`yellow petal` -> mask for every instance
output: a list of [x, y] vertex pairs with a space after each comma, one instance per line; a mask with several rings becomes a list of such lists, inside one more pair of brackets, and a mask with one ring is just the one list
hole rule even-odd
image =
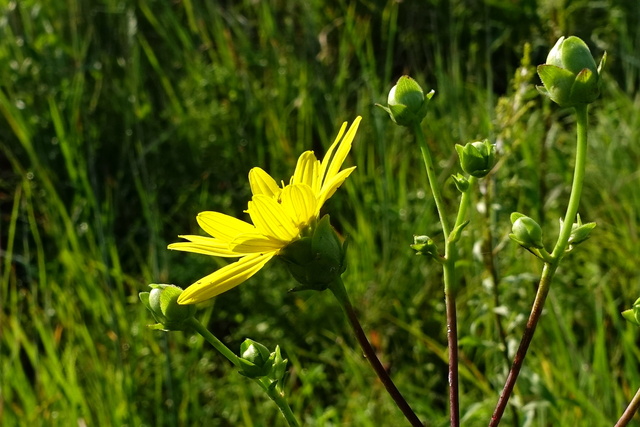
[[168, 245], [168, 249], [197, 253], [213, 256], [226, 257], [239, 257], [245, 254], [243, 253], [236, 252], [230, 249], [229, 243], [215, 238], [202, 236], [188, 235], [183, 235], [179, 237], [189, 240], [189, 242], [179, 242]]
[[245, 253], [253, 253], [277, 251], [284, 247], [286, 243], [279, 240], [275, 240], [267, 236], [257, 233], [248, 233], [246, 234], [242, 234], [238, 236], [231, 242], [229, 246], [233, 251]]
[[343, 125], [338, 137], [332, 145], [323, 159], [321, 167], [320, 175], [322, 182], [322, 190], [324, 190], [325, 183], [331, 180], [339, 171], [351, 148], [353, 140], [357, 131], [361, 118], [359, 115], [354, 121], [347, 132], [343, 139], [340, 142], [339, 138], [343, 133], [346, 126], [346, 121]]
[[330, 147], [325, 154], [321, 162], [320, 169], [320, 178], [322, 182], [325, 176], [332, 157], [335, 150], [346, 130], [347, 122], [344, 122], [341, 127], [334, 141]]
[[279, 194], [281, 190], [276, 182], [269, 174], [259, 167], [255, 167], [250, 170], [249, 175], [249, 179], [251, 190], [253, 195], [263, 194], [269, 197], [273, 197]]
[[280, 204], [271, 198], [263, 195], [255, 195], [249, 203], [249, 207], [247, 211], [256, 227], [258, 232], [277, 240], [288, 242], [298, 235], [299, 231], [294, 222], [294, 218], [290, 217]]
[[342, 184], [346, 179], [357, 167], [354, 166], [341, 171], [336, 175], [332, 177], [329, 181], [325, 182], [318, 198], [317, 207], [318, 212], [322, 206], [335, 192]]
[[299, 229], [304, 226], [308, 225], [311, 220], [316, 214], [317, 199], [312, 189], [308, 185], [302, 184], [293, 184], [285, 187], [281, 195], [281, 205], [287, 213], [287, 215], [293, 218], [295, 224]]
[[315, 155], [312, 151], [305, 151], [299, 158], [293, 176], [291, 180], [291, 184], [305, 184], [312, 188], [315, 191], [319, 191], [320, 187], [320, 183], [318, 179], [318, 176], [320, 164]]
[[239, 234], [251, 232], [255, 231], [255, 227], [248, 223], [227, 215], [218, 212], [208, 211], [198, 213], [197, 221], [201, 228], [210, 235], [228, 243]]
[[276, 253], [271, 251], [270, 253], [256, 254], [248, 255], [235, 262], [228, 265], [197, 281], [183, 291], [178, 299], [178, 304], [192, 304], [204, 301], [220, 294], [242, 283], [259, 271]]

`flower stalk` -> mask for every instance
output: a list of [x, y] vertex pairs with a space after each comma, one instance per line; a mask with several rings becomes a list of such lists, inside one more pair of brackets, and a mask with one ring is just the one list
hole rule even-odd
[[626, 409], [617, 422], [614, 427], [624, 427], [628, 425], [628, 424], [633, 418], [636, 413], [640, 407], [640, 388], [638, 390]]
[[[273, 387], [268, 377], [252, 378], [266, 393], [274, 402], [278, 407], [290, 427], [299, 427], [300, 425], [292, 411], [279, 384]], [[242, 365], [238, 356], [227, 347], [216, 337], [200, 322], [193, 317], [188, 320], [188, 325], [194, 329], [198, 333], [237, 368], [242, 369]]]
[[329, 287], [332, 292], [342, 307], [354, 332], [357, 340], [365, 355], [376, 374], [405, 417], [413, 427], [422, 427], [423, 424], [409, 405], [395, 385], [387, 372], [376, 355], [375, 351], [368, 340], [357, 317], [354, 309], [350, 301], [343, 282], [341, 278], [337, 278]]
[[516, 382], [547, 298], [552, 280], [560, 262], [566, 253], [574, 222], [576, 218], [583, 186], [586, 162], [588, 117], [588, 104], [580, 104], [575, 107], [577, 119], [577, 141], [576, 158], [571, 193], [564, 220], [556, 243], [549, 259], [545, 261], [536, 296], [520, 343], [511, 368], [495, 409], [489, 425], [493, 427], [498, 425], [502, 417]]
[[463, 229], [468, 223], [466, 219], [470, 196], [470, 189], [478, 179], [472, 175], [468, 178], [468, 184], [463, 192], [453, 229], [450, 228], [446, 215], [444, 204], [436, 176], [430, 152], [420, 124], [416, 124], [413, 128], [415, 135], [421, 150], [431, 190], [434, 198], [445, 240], [445, 250], [443, 266], [443, 275], [447, 328], [447, 341], [449, 357], [448, 377], [449, 393], [450, 425], [456, 427], [460, 425], [459, 402], [459, 369], [456, 293], [456, 285], [457, 281], [455, 267], [457, 255], [457, 242]]

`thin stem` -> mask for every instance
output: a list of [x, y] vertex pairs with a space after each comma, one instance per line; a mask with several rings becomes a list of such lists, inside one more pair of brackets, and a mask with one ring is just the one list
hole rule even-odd
[[[284, 393], [276, 387], [271, 387], [268, 379], [264, 377], [253, 379], [267, 394], [277, 405], [290, 427], [299, 427], [300, 425], [297, 420], [284, 396]], [[239, 357], [234, 353], [216, 337], [200, 322], [196, 319], [192, 317], [189, 321], [189, 325], [217, 350], [231, 362], [235, 366], [240, 368]]]
[[538, 289], [521, 341], [515, 356], [504, 387], [493, 414], [489, 425], [493, 427], [498, 425], [503, 415], [509, 399], [511, 395], [525, 358], [539, 319], [550, 288], [551, 281], [557, 267], [554, 267], [549, 264], [545, 264], [543, 270]]
[[240, 364], [238, 360], [238, 356], [227, 347], [216, 337], [200, 322], [196, 318], [191, 318], [189, 322], [190, 326], [204, 338], [208, 342], [217, 350], [224, 356], [233, 364], [237, 367], [240, 367]]
[[553, 250], [549, 261], [545, 261], [538, 289], [527, 324], [513, 363], [489, 425], [493, 427], [498, 426], [512, 392], [532, 339], [552, 282], [553, 277], [566, 251], [573, 224], [577, 214], [585, 173], [587, 145], [588, 104], [576, 106], [577, 126], [577, 141], [576, 158], [571, 193], [564, 220], [555, 246]]
[[567, 247], [573, 224], [576, 218], [583, 186], [585, 171], [587, 148], [588, 104], [576, 106], [577, 124], [577, 142], [576, 157], [573, 181], [570, 198], [562, 227], [557, 242], [551, 255], [559, 263]]
[[451, 427], [457, 427], [460, 425], [459, 410], [459, 393], [458, 356], [457, 317], [455, 295], [455, 259], [454, 252], [451, 247], [452, 243], [447, 242], [446, 247], [445, 263], [443, 265], [444, 274], [443, 275], [447, 324], [447, 336], [449, 360], [449, 370], [448, 374], [449, 392], [450, 420]]
[[[451, 427], [457, 427], [460, 425], [459, 408], [459, 358], [457, 324], [456, 291], [456, 285], [457, 281], [456, 277], [455, 264], [457, 256], [456, 239], [447, 239], [445, 246], [445, 262], [443, 265], [443, 275], [445, 299], [447, 326], [447, 338], [449, 354], [449, 370], [448, 375], [449, 391], [450, 423]], [[466, 218], [470, 199], [471, 189], [475, 184], [477, 179], [473, 176], [469, 178], [469, 189], [461, 194], [462, 195], [453, 231], [463, 224]]]
[[615, 427], [623, 427], [627, 425], [633, 418], [636, 413], [640, 407], [640, 388], [631, 401], [628, 406], [615, 425]]
[[387, 372], [379, 360], [373, 348], [369, 342], [358, 320], [354, 309], [350, 301], [342, 281], [339, 277], [329, 288], [332, 292], [344, 310], [358, 342], [370, 364], [390, 395], [404, 415], [413, 427], [423, 427], [423, 424], [411, 408], [395, 385]]
[[279, 387], [270, 387], [266, 378], [262, 378], [264, 379], [256, 380], [265, 390], [269, 396], [279, 408], [282, 414], [288, 423], [290, 427], [299, 427], [300, 425], [297, 420], [290, 407], [285, 397], [283, 392], [279, 390]]
[[[444, 208], [444, 204], [436, 176], [432, 159], [421, 126], [417, 123], [413, 129], [422, 153], [429, 182], [440, 220], [445, 240], [445, 250], [443, 268], [443, 274], [447, 327], [447, 337], [449, 361], [448, 373], [450, 420], [451, 427], [456, 427], [460, 426], [459, 405], [459, 373], [458, 362], [459, 358], [458, 343], [456, 298], [456, 285], [457, 281], [455, 267], [457, 252], [456, 242], [458, 237], [452, 238]], [[458, 227], [462, 226], [467, 215], [470, 197], [470, 191], [463, 192], [453, 230], [456, 235]], [[477, 179], [472, 176], [469, 180], [469, 187], [473, 186]]]
[[444, 202], [440, 192], [438, 183], [429, 149], [420, 124], [416, 124], [413, 129], [421, 151], [429, 182], [433, 195], [445, 239], [448, 239], [450, 231], [444, 207]]

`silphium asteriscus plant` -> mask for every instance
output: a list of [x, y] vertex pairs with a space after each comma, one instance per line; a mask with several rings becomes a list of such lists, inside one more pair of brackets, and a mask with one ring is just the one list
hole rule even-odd
[[[198, 214], [197, 221], [201, 228], [211, 236], [181, 235], [188, 241], [169, 244], [169, 249], [198, 253], [213, 256], [240, 259], [196, 281], [183, 292], [178, 299], [178, 304], [194, 304], [214, 297], [246, 281], [294, 242], [313, 235], [319, 219], [320, 209], [354, 170], [356, 166], [342, 169], [343, 164], [352, 146], [361, 118], [357, 117], [347, 131], [346, 121], [342, 126], [335, 140], [321, 161], [317, 159], [313, 151], [305, 151], [299, 158], [293, 175], [288, 184], [278, 185], [275, 179], [259, 167], [252, 168], [248, 175], [252, 196], [247, 209], [251, 222], [247, 222], [219, 212], [208, 211]], [[337, 266], [336, 271], [342, 270], [341, 266]], [[331, 258], [343, 258], [339, 255]]]

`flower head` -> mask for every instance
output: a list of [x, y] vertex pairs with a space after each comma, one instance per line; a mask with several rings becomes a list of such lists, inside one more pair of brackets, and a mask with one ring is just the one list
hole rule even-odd
[[212, 237], [189, 235], [179, 236], [189, 241], [170, 244], [171, 249], [222, 257], [239, 258], [239, 260], [224, 267], [195, 282], [181, 294], [178, 303], [183, 304], [193, 304], [216, 296], [242, 283], [259, 271], [265, 264], [290, 244], [310, 234], [316, 224], [322, 206], [353, 171], [356, 167], [341, 168], [351, 148], [361, 117], [357, 117], [348, 130], [346, 121], [342, 126], [334, 142], [320, 162], [312, 151], [306, 151], [299, 158], [293, 175], [288, 184], [280, 186], [264, 169], [256, 167], [249, 172], [249, 182], [253, 196], [246, 212], [250, 215], [251, 223], [217, 212], [201, 212], [197, 217], [198, 225]]

